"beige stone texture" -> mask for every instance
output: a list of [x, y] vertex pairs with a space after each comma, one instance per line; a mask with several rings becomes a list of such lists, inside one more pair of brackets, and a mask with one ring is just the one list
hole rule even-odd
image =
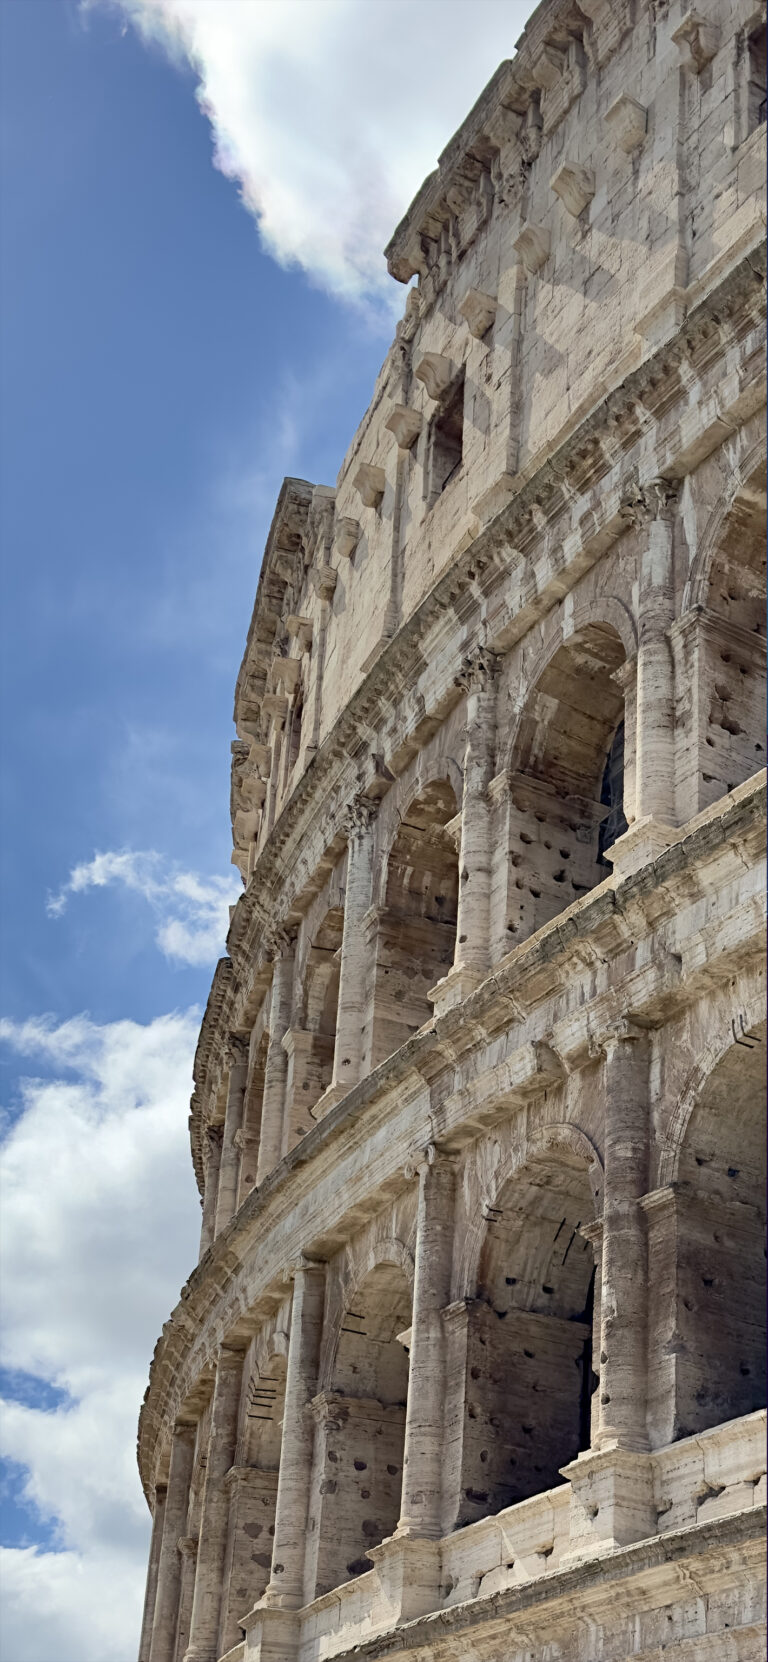
[[410, 288], [395, 338], [333, 488], [288, 478], [278, 498], [236, 690], [231, 807], [235, 863], [244, 881], [201, 1027], [189, 1132], [202, 1207], [201, 1255], [158, 1341], [139, 1427], [139, 1469], [154, 1523], [139, 1662], [306, 1662], [415, 1655], [432, 1662], [749, 1662], [765, 1655], [765, 714], [764, 19], [749, 1], [544, 0], [418, 194], [386, 251], [391, 273]]

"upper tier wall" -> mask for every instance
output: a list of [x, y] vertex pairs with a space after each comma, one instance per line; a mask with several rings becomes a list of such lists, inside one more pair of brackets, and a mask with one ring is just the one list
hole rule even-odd
[[711, 0], [696, 13], [643, 0], [550, 0], [529, 21], [515, 59], [501, 65], [412, 205], [387, 250], [389, 269], [401, 282], [419, 278], [334, 488], [286, 479], [277, 504], [236, 693], [232, 804], [234, 859], [246, 881], [283, 805], [378, 656], [445, 571], [601, 402], [659, 348], [761, 233], [757, 201], [763, 164], [750, 39], [761, 19], [751, 0], [736, 0], [728, 16]]

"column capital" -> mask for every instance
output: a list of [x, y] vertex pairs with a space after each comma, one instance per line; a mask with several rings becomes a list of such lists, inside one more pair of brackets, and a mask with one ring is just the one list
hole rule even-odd
[[681, 484], [677, 481], [660, 476], [641, 485], [636, 483], [628, 487], [620, 502], [619, 514], [627, 528], [636, 529], [644, 527], [659, 519], [668, 520], [675, 514]]
[[627, 1043], [633, 1044], [648, 1038], [650, 1029], [637, 1020], [629, 1012], [611, 1020], [604, 1028], [590, 1035], [589, 1046], [592, 1057], [607, 1056], [613, 1053], [620, 1044]]
[[226, 1054], [230, 1068], [235, 1067], [248, 1060], [249, 1048], [249, 1035], [232, 1031], [227, 1035], [226, 1044]]
[[406, 1181], [410, 1182], [417, 1175], [420, 1179], [427, 1174], [433, 1168], [446, 1170], [456, 1167], [458, 1156], [439, 1147], [438, 1143], [430, 1142], [421, 1149], [415, 1151], [406, 1162], [403, 1171]]
[[181, 1556], [186, 1559], [195, 1559], [197, 1555], [198, 1545], [198, 1538], [195, 1536], [182, 1536], [177, 1539], [177, 1549]]
[[318, 1273], [326, 1271], [327, 1265], [325, 1261], [318, 1258], [314, 1258], [302, 1252], [296, 1259], [291, 1261], [283, 1270], [281, 1278], [285, 1283], [293, 1283], [300, 1274], [314, 1272]]
[[641, 1197], [638, 1203], [641, 1210], [645, 1215], [649, 1222], [673, 1208], [676, 1198], [677, 1190], [675, 1185], [668, 1185], [662, 1188], [650, 1192]]
[[294, 957], [296, 942], [296, 931], [283, 924], [279, 924], [272, 927], [265, 936], [265, 942], [266, 956], [273, 964], [277, 961]]
[[458, 674], [454, 677], [454, 684], [467, 694], [484, 692], [490, 690], [493, 684], [498, 659], [496, 654], [486, 647], [481, 645], [467, 655]]
[[218, 1347], [216, 1355], [216, 1370], [225, 1369], [234, 1371], [243, 1365], [245, 1354], [245, 1347], [239, 1348], [223, 1341]]
[[346, 806], [342, 819], [342, 829], [349, 841], [362, 837], [369, 831], [375, 820], [379, 806], [378, 802], [361, 794], [356, 797]]

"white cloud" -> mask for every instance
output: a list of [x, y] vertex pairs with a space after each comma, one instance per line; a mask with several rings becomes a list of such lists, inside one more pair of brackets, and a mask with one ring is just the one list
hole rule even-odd
[[350, 298], [389, 291], [398, 309], [402, 303], [386, 274], [381, 252], [427, 173], [502, 59], [510, 57], [532, 5], [516, 0], [226, 0], [85, 0], [86, 5], [106, 4], [126, 15], [145, 38], [160, 43], [175, 61], [190, 63], [198, 79], [197, 98], [212, 127], [215, 165], [239, 184], [243, 202], [258, 221], [265, 246], [284, 264], [297, 264], [334, 292]]
[[129, 1020], [98, 1026], [83, 1016], [58, 1024], [49, 1019], [0, 1023], [0, 1039], [51, 1077], [23, 1080], [21, 1113], [8, 1130], [0, 1154], [4, 1366], [40, 1378], [66, 1394], [62, 1405], [49, 1410], [6, 1402], [0, 1424], [0, 1453], [25, 1467], [25, 1495], [55, 1531], [55, 1551], [31, 1547], [4, 1548], [0, 1562], [3, 1591], [2, 1656], [15, 1662], [135, 1662], [150, 1525], [135, 1466], [136, 1423], [154, 1342], [195, 1259], [200, 1216], [189, 1155], [187, 1113], [199, 1010], [159, 1017], [144, 1027]]
[[121, 886], [142, 897], [159, 916], [155, 937], [158, 947], [168, 958], [191, 966], [206, 966], [223, 952], [229, 921], [229, 906], [236, 901], [242, 885], [233, 877], [201, 876], [170, 864], [156, 851], [121, 850], [95, 854], [91, 860], [75, 866], [60, 891], [47, 899], [49, 916], [60, 917], [66, 908], [70, 897], [94, 888]]

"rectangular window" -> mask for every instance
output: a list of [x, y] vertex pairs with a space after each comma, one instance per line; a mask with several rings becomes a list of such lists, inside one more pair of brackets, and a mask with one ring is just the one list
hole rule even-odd
[[748, 41], [747, 133], [749, 134], [766, 121], [766, 27], [764, 23], [760, 28], [754, 31]]
[[431, 506], [460, 468], [463, 453], [464, 399], [464, 370], [447, 389], [431, 424], [429, 446], [429, 488], [428, 495]]

